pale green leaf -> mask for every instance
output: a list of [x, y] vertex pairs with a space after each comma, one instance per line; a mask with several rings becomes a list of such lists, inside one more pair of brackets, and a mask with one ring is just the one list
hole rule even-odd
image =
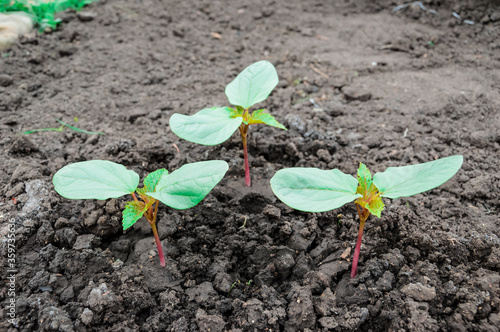
[[266, 99], [272, 91], [279, 81], [278, 75], [273, 65], [267, 61], [259, 61], [247, 67], [230, 83], [226, 87], [225, 92], [228, 99], [231, 104], [241, 106], [246, 109]]
[[367, 193], [367, 190], [371, 188], [370, 187], [372, 183], [372, 177], [370, 172], [366, 166], [362, 163], [360, 163], [360, 165], [357, 171], [357, 177], [359, 184], [361, 188], [361, 193]]
[[308, 212], [322, 212], [332, 210], [340, 207], [349, 202], [351, 202], [362, 195], [356, 194], [358, 182], [353, 176], [345, 174], [336, 169], [332, 170], [322, 170], [314, 168], [289, 168], [278, 171], [271, 180], [271, 187], [276, 196], [287, 205], [295, 209]]
[[373, 214], [379, 218], [381, 217], [381, 213], [384, 209], [385, 205], [383, 202], [381, 197], [379, 196], [370, 201], [370, 203], [365, 206], [370, 212], [372, 214]]
[[151, 192], [145, 193], [148, 195], [175, 209], [188, 209], [198, 204], [215, 186], [223, 177], [228, 169], [228, 164], [224, 161], [206, 161], [187, 164], [167, 175], [162, 176], [156, 188], [156, 192]]
[[204, 109], [191, 116], [182, 115], [177, 113], [172, 115], [169, 122], [171, 130], [178, 136], [188, 141], [204, 145], [217, 145], [229, 139], [242, 123], [242, 117], [232, 117], [230, 108], [225, 107], [217, 108], [210, 108]]
[[425, 163], [400, 167], [389, 167], [384, 172], [375, 174], [373, 180], [374, 184], [379, 190], [383, 197], [393, 198], [406, 197], [427, 191], [439, 186], [447, 181], [458, 172], [463, 162], [463, 156], [458, 155], [448, 157]]
[[59, 170], [53, 177], [53, 183], [56, 191], [62, 196], [69, 199], [95, 199], [104, 200], [110, 198], [116, 198], [134, 192], [139, 182], [139, 176], [133, 171], [126, 168], [122, 165], [110, 161], [100, 160], [93, 160], [91, 161], [79, 162], [68, 165]]
[[256, 124], [261, 123], [265, 124], [282, 129], [287, 130], [284, 126], [277, 121], [276, 121], [274, 117], [269, 114], [264, 112], [266, 110], [262, 109], [261, 110], [257, 110], [253, 112], [248, 124]]
[[154, 192], [158, 183], [163, 175], [167, 175], [168, 171], [165, 169], [160, 169], [148, 174], [144, 180], [144, 188], [145, 188], [147, 192]]
[[125, 230], [130, 227], [138, 220], [139, 220], [146, 211], [147, 210], [147, 206], [142, 202], [136, 201], [132, 201], [128, 202], [122, 214], [122, 218], [123, 230]]

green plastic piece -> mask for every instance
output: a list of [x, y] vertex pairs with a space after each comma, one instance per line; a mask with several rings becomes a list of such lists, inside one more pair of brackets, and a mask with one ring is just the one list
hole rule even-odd
[[323, 212], [338, 208], [349, 202], [353, 201], [362, 195], [356, 193], [358, 182], [353, 176], [345, 174], [336, 169], [332, 170], [322, 170], [314, 168], [289, 168], [278, 171], [271, 180], [271, 187], [276, 196], [287, 205], [295, 209], [308, 212]]
[[225, 107], [213, 107], [204, 109], [191, 116], [179, 114], [173, 114], [169, 121], [171, 130], [178, 136], [188, 141], [204, 145], [217, 145], [229, 139], [242, 123], [242, 117], [232, 117], [230, 108]]
[[231, 104], [241, 106], [246, 109], [266, 99], [272, 91], [279, 81], [277, 71], [271, 63], [267, 61], [258, 61], [245, 68], [233, 81], [226, 86], [225, 92], [228, 99]]
[[62, 196], [69, 199], [93, 199], [104, 200], [110, 198], [116, 198], [124, 195], [133, 193], [136, 189], [139, 183], [139, 176], [134, 171], [130, 170], [119, 164], [110, 161], [100, 160], [93, 160], [91, 161], [79, 162], [65, 166], [56, 173], [53, 178], [53, 183], [56, 191]]
[[223, 177], [228, 169], [228, 164], [224, 161], [219, 161], [206, 161], [187, 164], [175, 171], [167, 175], [162, 176], [156, 188], [156, 192], [147, 192], [146, 195], [150, 196], [175, 209], [188, 209], [198, 204], [214, 187]]

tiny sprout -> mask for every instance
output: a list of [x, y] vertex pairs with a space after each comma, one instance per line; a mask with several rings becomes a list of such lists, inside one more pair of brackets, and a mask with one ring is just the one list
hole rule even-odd
[[148, 174], [144, 180], [144, 188], [138, 188], [139, 180], [139, 175], [133, 171], [126, 168], [122, 165], [110, 161], [100, 160], [93, 160], [70, 164], [62, 168], [53, 176], [53, 183], [56, 191], [62, 196], [69, 199], [93, 199], [104, 200], [110, 198], [117, 198], [124, 195], [130, 194], [134, 200], [127, 203], [122, 215], [123, 230], [127, 229], [144, 215], [151, 226], [157, 247], [161, 266], [166, 267], [165, 259], [156, 226], [159, 201], [174, 209], [188, 209], [198, 204], [214, 187], [222, 178], [228, 170], [228, 164], [224, 161], [206, 161], [187, 164], [169, 174], [166, 169], [160, 169]]
[[245, 182], [247, 186], [251, 185], [247, 146], [247, 135], [249, 125], [262, 123], [286, 130], [286, 128], [262, 109], [249, 112], [250, 107], [266, 99], [278, 83], [279, 79], [275, 68], [269, 61], [259, 61], [247, 67], [226, 87], [225, 92], [230, 104], [237, 106], [233, 109], [229, 107], [218, 107], [206, 108], [191, 116], [173, 114], [169, 123], [172, 131], [178, 136], [188, 141], [204, 145], [217, 145], [229, 139], [235, 131], [239, 129], [243, 145], [245, 169]]
[[372, 179], [371, 173], [365, 165], [361, 163], [357, 173], [357, 179], [336, 169], [332, 170], [322, 170], [315, 168], [289, 168], [278, 171], [271, 180], [271, 187], [276, 196], [287, 205], [295, 209], [308, 212], [323, 212], [332, 210], [340, 207], [347, 203], [354, 201], [360, 221], [358, 237], [353, 259], [351, 274], [352, 279], [356, 276], [363, 231], [365, 223], [371, 214], [380, 218], [385, 205], [382, 201], [382, 197], [394, 199], [401, 197], [407, 197], [430, 190], [448, 181], [460, 168], [463, 162], [463, 158], [460, 154], [425, 163], [400, 167], [389, 167], [383, 172], [375, 174]]

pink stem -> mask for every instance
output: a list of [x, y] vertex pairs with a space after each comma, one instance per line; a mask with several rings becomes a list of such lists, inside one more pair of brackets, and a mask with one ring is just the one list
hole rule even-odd
[[362, 241], [363, 229], [365, 224], [365, 220], [360, 220], [360, 224], [357, 242], [354, 253], [351, 274], [351, 278], [355, 277], [357, 273], [357, 269], [359, 258], [360, 250]]
[[157, 230], [155, 222], [151, 223], [150, 222], [157, 247], [159, 255], [160, 263], [161, 266], [164, 267], [166, 266], [165, 260], [163, 252], [162, 247]]
[[244, 157], [245, 169], [245, 184], [250, 187], [251, 186], [251, 182], [249, 164], [248, 158], [247, 143], [247, 139], [248, 125], [243, 123], [239, 128], [243, 144]]
[[246, 136], [243, 140], [244, 159], [245, 167], [245, 184], [249, 187], [251, 186], [251, 182], [250, 173], [248, 156], [247, 147]]

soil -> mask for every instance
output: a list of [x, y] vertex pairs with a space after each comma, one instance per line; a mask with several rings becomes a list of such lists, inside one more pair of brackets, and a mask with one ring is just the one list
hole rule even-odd
[[[2, 254], [2, 277], [9, 285], [15, 275], [16, 320], [9, 322], [10, 286], [0, 289], [2, 331], [500, 331], [500, 172], [500, 8], [497, 1], [425, 1], [400, 8], [400, 1], [182, 1], [100, 0], [79, 13], [64, 12], [61, 27], [51, 33], [24, 37], [0, 57], [0, 174]], [[438, 188], [413, 197], [387, 201], [381, 219], [373, 217], [366, 224], [357, 278], [350, 279], [350, 267], [359, 224], [353, 204], [325, 213], [305, 213], [290, 209], [274, 197], [268, 182], [277, 170], [287, 167], [336, 168], [353, 175], [361, 161], [374, 173], [387, 168], [429, 161], [456, 154], [464, 155], [464, 165], [455, 177]], [[52, 174], [68, 163], [102, 158], [123, 164], [142, 175], [163, 167], [173, 171], [187, 162], [220, 159], [230, 163], [229, 173], [197, 207], [181, 211], [160, 207], [158, 227], [168, 266], [161, 269], [150, 226], [143, 219], [124, 233], [121, 228], [121, 211], [128, 198], [100, 201], [66, 200], [53, 191]], [[189, 143], [172, 134], [167, 123], [172, 113], [192, 114], [205, 107], [227, 105], [224, 88], [246, 66], [263, 58], [275, 64], [281, 81], [263, 106], [288, 128], [288, 132], [266, 126], [250, 126], [249, 149], [253, 186], [245, 187], [241, 140], [237, 134], [224, 144], [210, 147]], [[91, 135], [70, 130], [19, 135], [26, 130], [58, 126], [56, 118], [80, 128], [105, 134]], [[16, 273], [8, 269], [8, 238], [14, 224]]]

